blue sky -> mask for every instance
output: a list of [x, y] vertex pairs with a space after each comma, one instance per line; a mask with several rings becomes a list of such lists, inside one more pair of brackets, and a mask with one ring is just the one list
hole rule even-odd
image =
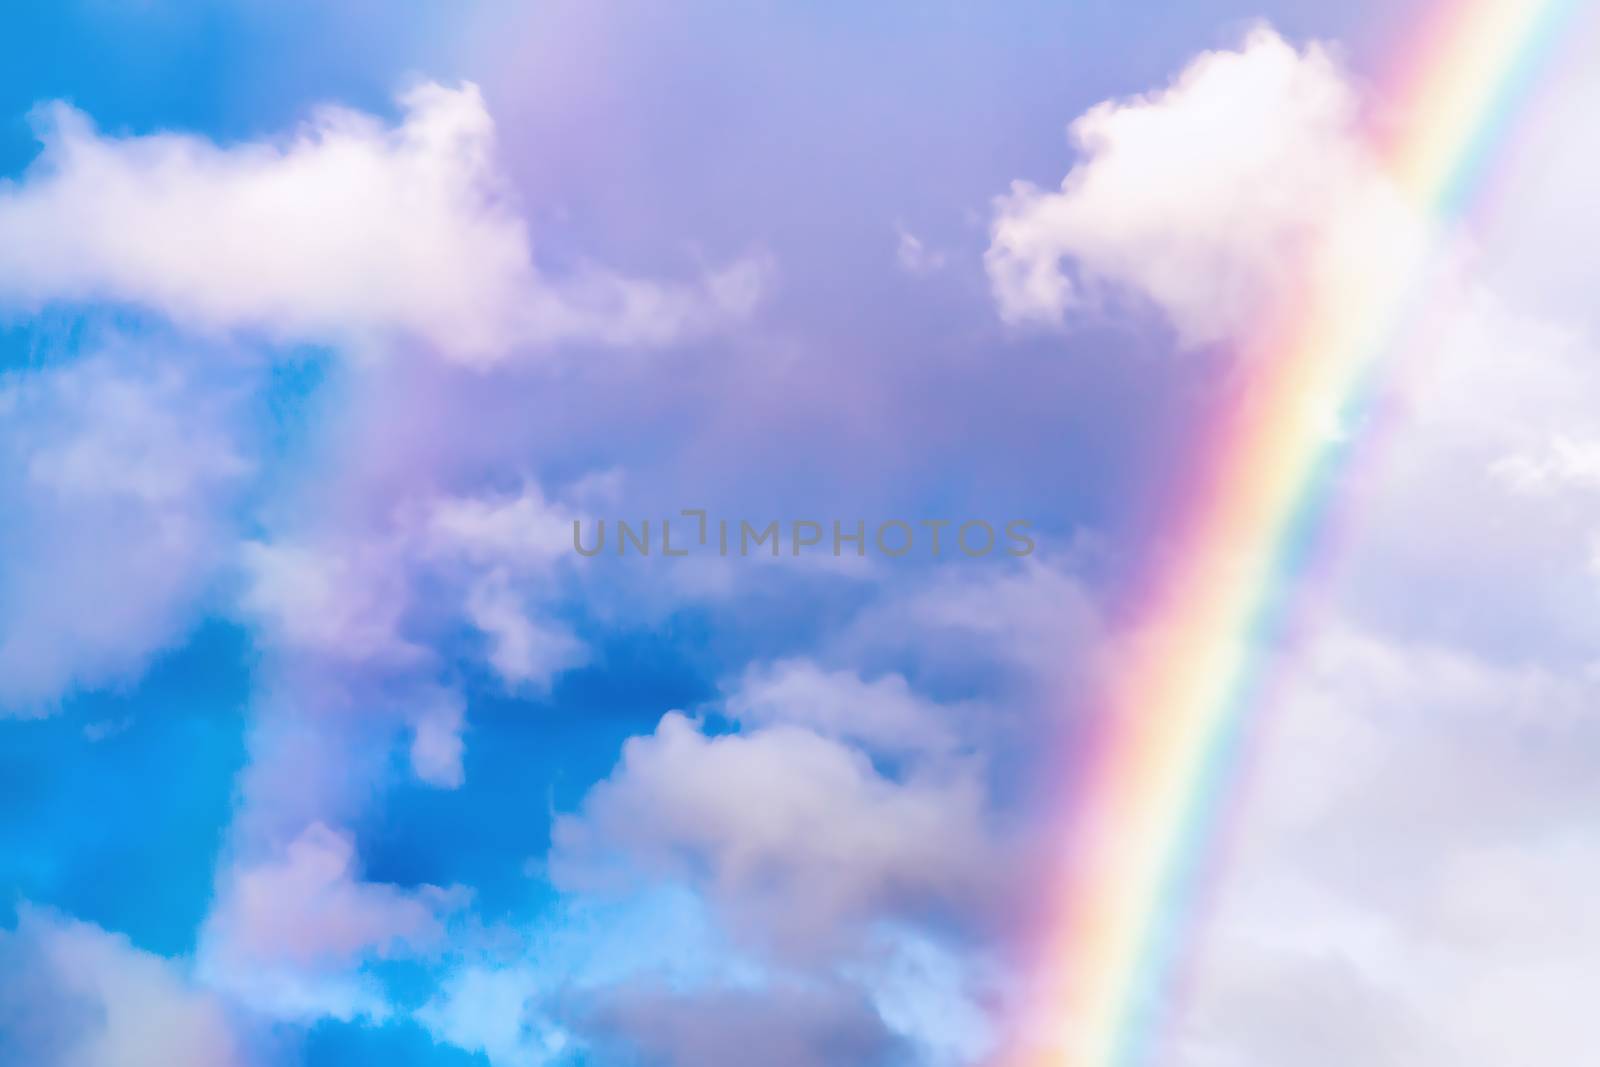
[[[1370, 141], [1431, 3], [590, 4], [85, 1], [6, 10], [0, 25], [0, 1067], [427, 1065], [433, 1067], [999, 1066], [1047, 1046], [1032, 998], [1080, 739], [1128, 641], [1129, 591], [1174, 542], [1157, 519], [1239, 392], [1251, 326], [1326, 261], [1383, 268], [1374, 204], [1388, 181]], [[1584, 994], [1600, 942], [1584, 889], [1596, 875], [1595, 536], [1600, 527], [1595, 315], [1586, 280], [1600, 158], [1586, 140], [1600, 22], [1577, 19], [1492, 166], [1488, 194], [1449, 227], [1429, 308], [1383, 387], [1381, 433], [1336, 486], [1337, 550], [1288, 635], [1223, 869], [1151, 1056], [1165, 1066], [1565, 1062], [1590, 1039]], [[681, 508], [748, 522], [1028, 521], [1033, 551], [851, 556], [580, 558], [569, 545], [573, 522], [683, 519]], [[1222, 124], [1194, 105], [1222, 71], [1247, 88]], [[1137, 156], [1129, 131], [1145, 120], [1171, 131], [1172, 156]], [[1008, 246], [999, 226], [1012, 208], [1030, 220]]]

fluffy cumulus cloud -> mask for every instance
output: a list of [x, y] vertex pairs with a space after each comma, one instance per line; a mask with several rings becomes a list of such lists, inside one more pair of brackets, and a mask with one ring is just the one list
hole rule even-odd
[[205, 1064], [209, 1067], [244, 1067], [255, 1062], [224, 1001], [193, 983], [170, 960], [136, 949], [126, 938], [30, 905], [21, 906], [15, 929], [0, 932], [0, 1060], [39, 1067], [162, 1067], [173, 1064]]
[[1057, 324], [1120, 292], [1135, 292], [1163, 310], [1185, 343], [1200, 344], [1230, 338], [1261, 324], [1264, 309], [1293, 310], [1305, 285], [1345, 284], [1339, 275], [1368, 273], [1387, 264], [1371, 252], [1386, 245], [1403, 249], [1414, 227], [1394, 202], [1357, 130], [1357, 95], [1325, 51], [1314, 46], [1301, 52], [1265, 27], [1252, 33], [1239, 50], [1208, 53], [1193, 61], [1169, 88], [1144, 96], [1097, 105], [1071, 124], [1080, 159], [1053, 192], [1019, 180], [997, 201], [986, 265], [1001, 316], [1009, 322]]
[[88, 116], [63, 103], [43, 106], [34, 119], [44, 151], [21, 180], [0, 188], [0, 301], [30, 309], [55, 301], [108, 301], [152, 308], [188, 328], [250, 331], [288, 340], [347, 343], [371, 349], [393, 339], [414, 339], [451, 358], [484, 364], [520, 347], [578, 339], [627, 344], [664, 342], [749, 311], [759, 294], [763, 269], [758, 261], [739, 263], [684, 285], [663, 285], [591, 267], [558, 281], [544, 277], [534, 263], [529, 235], [496, 164], [494, 123], [476, 86], [423, 83], [400, 97], [401, 119], [392, 126], [370, 115], [330, 105], [277, 141], [219, 145], [185, 133], [116, 137], [99, 134]]
[[981, 784], [965, 766], [943, 767], [895, 778], [880, 773], [866, 753], [800, 726], [778, 725], [741, 734], [710, 736], [679, 712], [664, 716], [653, 735], [628, 742], [617, 770], [589, 794], [580, 813], [557, 822], [552, 866], [558, 883], [581, 888], [634, 877], [703, 878], [709, 890], [757, 933], [797, 948], [843, 934], [849, 923], [898, 906], [936, 908], [982, 896], [994, 867]]

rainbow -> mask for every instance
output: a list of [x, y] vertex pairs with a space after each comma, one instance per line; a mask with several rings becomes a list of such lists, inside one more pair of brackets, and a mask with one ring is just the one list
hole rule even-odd
[[1303, 562], [1341, 450], [1328, 420], [1361, 401], [1403, 324], [1435, 231], [1461, 208], [1506, 130], [1550, 43], [1579, 6], [1578, 0], [1446, 0], [1427, 34], [1425, 55], [1391, 89], [1404, 132], [1376, 148], [1402, 201], [1424, 222], [1417, 253], [1368, 281], [1313, 279], [1299, 302], [1257, 341], [1241, 403], [1215, 432], [1190, 496], [1181, 502], [1173, 550], [1142, 596], [1131, 654], [1121, 659], [1074, 796], [1075, 833], [1058, 916], [1047, 945], [1045, 987], [1058, 1033], [1019, 1060], [1055, 1067], [1130, 1067], [1148, 1058], [1162, 1000], [1196, 909], [1200, 867], [1215, 840], [1241, 748], [1248, 739], [1274, 634]]

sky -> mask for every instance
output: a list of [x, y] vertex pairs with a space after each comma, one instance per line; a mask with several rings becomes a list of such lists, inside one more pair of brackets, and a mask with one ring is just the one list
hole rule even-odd
[[[1325, 265], [1381, 278], [1413, 217], [1395, 213], [1379, 142], [1404, 117], [1394, 86], [1457, 0], [753, 3], [64, 0], [0, 12], [0, 1067], [1005, 1067], [1049, 1063], [1072, 1009], [1043, 992], [1089, 747], [1137, 641], [1142, 582], [1185, 545], [1171, 508], [1259, 370], [1258, 331]], [[1600, 182], [1600, 18], [1582, 10], [1542, 60], [1466, 203], [1441, 223], [1423, 300], [1358, 416], [1329, 429], [1344, 450], [1286, 623], [1263, 639], [1270, 670], [1185, 920], [1184, 952], [1152, 1013], [1144, 1060], [1160, 1067], [1567, 1064], [1592, 1045], [1600, 802], [1600, 323], [1591, 292]], [[718, 524], [779, 525], [780, 551], [716, 552]], [[654, 551], [618, 553], [619, 524], [650, 521]], [[988, 524], [994, 547], [970, 552], [965, 523]]]

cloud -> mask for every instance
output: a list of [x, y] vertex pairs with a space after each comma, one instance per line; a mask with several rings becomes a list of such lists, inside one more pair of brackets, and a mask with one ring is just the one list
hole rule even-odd
[[712, 921], [704, 901], [683, 887], [666, 885], [608, 900], [576, 894], [557, 897], [535, 926], [522, 930], [501, 929], [491, 942], [467, 948], [464, 960], [441, 976], [431, 999], [413, 1017], [438, 1041], [484, 1055], [494, 1067], [522, 1067], [597, 1058], [597, 1049], [613, 1050], [627, 1041], [607, 1017], [608, 1006], [633, 993], [655, 995], [670, 990], [692, 999], [701, 992], [743, 988], [763, 979], [764, 969], [728, 943]]
[[416, 1013], [416, 1019], [437, 1041], [483, 1055], [493, 1067], [539, 1067], [559, 1060], [570, 1045], [568, 1031], [539, 1014], [537, 1000], [539, 981], [531, 968], [468, 966], [442, 980], [437, 996]]
[[806, 728], [822, 736], [855, 743], [869, 751], [897, 755], [949, 750], [956, 738], [950, 720], [961, 713], [956, 709], [941, 707], [916, 695], [903, 677], [895, 673], [868, 681], [851, 671], [828, 671], [807, 660], [792, 659], [766, 665], [752, 665], [728, 692], [725, 704], [727, 715], [753, 727], [783, 723]]
[[155, 365], [147, 353], [132, 345], [112, 344], [105, 352], [74, 364], [0, 376], [0, 498], [5, 501], [6, 519], [0, 532], [0, 711], [44, 710], [66, 692], [135, 678], [149, 657], [181, 638], [226, 559], [230, 508], [254, 470], [244, 445], [248, 423], [239, 396], [175, 365]]
[[325, 1014], [346, 1018], [359, 1014], [382, 1016], [385, 1010], [366, 984], [353, 974], [363, 961], [428, 954], [442, 945], [446, 915], [466, 904], [465, 890], [423, 886], [411, 889], [359, 880], [352, 837], [316, 822], [287, 844], [278, 858], [236, 864], [224, 877], [204, 930], [202, 955], [206, 978], [266, 1010], [292, 1017]]
[[559, 566], [570, 561], [571, 511], [546, 499], [531, 483], [514, 495], [395, 494], [373, 522], [363, 519], [242, 545], [240, 558], [246, 581], [239, 600], [240, 613], [259, 627], [266, 641], [291, 654], [399, 671], [425, 662], [433, 656], [428, 628], [449, 615], [468, 621], [486, 637], [485, 659], [509, 685], [539, 688], [583, 659], [583, 646], [563, 625], [534, 617], [528, 605], [532, 592], [547, 588]]
[[931, 274], [943, 269], [947, 262], [947, 256], [942, 252], [928, 248], [920, 238], [906, 230], [900, 229], [896, 251], [896, 260], [900, 267], [908, 273], [914, 275], [922, 275]]
[[1090, 308], [1098, 290], [1137, 292], [1164, 312], [1185, 344], [1197, 345], [1237, 336], [1261, 325], [1265, 309], [1291, 313], [1304, 285], [1350, 284], [1346, 274], [1386, 263], [1377, 250], [1413, 244], [1416, 224], [1401, 211], [1356, 131], [1357, 97], [1332, 59], [1318, 46], [1299, 52], [1267, 28], [1252, 31], [1239, 50], [1203, 53], [1165, 90], [1092, 108], [1070, 127], [1081, 158], [1054, 192], [1018, 180], [998, 201], [985, 262], [1000, 315], [1010, 323], [1057, 324]]
[[[286, 526], [244, 546], [240, 613], [257, 627], [264, 656], [248, 765], [241, 777], [228, 857], [218, 873], [218, 894], [206, 923], [205, 961], [212, 980], [266, 1012], [286, 1018], [386, 1018], [392, 1009], [380, 984], [364, 970], [376, 958], [427, 956], [442, 945], [447, 918], [465, 904], [464, 890], [423, 886], [412, 889], [363, 881], [357, 872], [355, 839], [335, 826], [359, 825], [394, 782], [393, 756], [402, 751], [415, 780], [434, 788], [457, 789], [465, 785], [469, 706], [460, 686], [442, 684], [440, 666], [451, 655], [478, 655], [510, 685], [539, 686], [581, 657], [582, 646], [564, 627], [535, 618], [531, 606], [552, 582], [564, 557], [541, 536], [561, 526], [564, 506], [547, 502], [531, 482], [514, 494], [442, 494], [408, 480], [397, 486], [356, 480], [356, 488], [322, 513], [289, 512]], [[487, 638], [484, 645], [460, 639], [475, 628]]]
[[639, 881], [691, 879], [722, 905], [736, 926], [781, 948], [817, 950], [876, 913], [950, 909], [983, 897], [998, 857], [987, 826], [983, 785], [967, 765], [914, 769], [899, 779], [880, 772], [865, 753], [808, 729], [784, 723], [733, 735], [709, 735], [682, 714], [670, 711], [651, 735], [630, 739], [612, 775], [592, 788], [577, 814], [559, 817], [553, 828], [550, 867], [555, 882], [570, 890], [624, 888]]
[[1414, 638], [1450, 643], [1494, 661], [1516, 656], [1581, 671], [1600, 629], [1591, 606], [1596, 587], [1590, 564], [1600, 521], [1593, 442], [1600, 441], [1600, 418], [1580, 399], [1600, 387], [1594, 356], [1598, 340], [1521, 314], [1464, 269], [1433, 286], [1410, 334], [1384, 369], [1382, 415], [1366, 458], [1343, 480], [1340, 509], [1359, 522], [1359, 533], [1345, 536], [1351, 612], [1362, 622], [1399, 630]]
[[1557, 433], [1540, 447], [1504, 455], [1491, 464], [1490, 474], [1503, 481], [1516, 492], [1523, 494], [1542, 495], [1573, 487], [1600, 490], [1600, 440], [1575, 438]]
[[410, 755], [413, 771], [420, 780], [441, 788], [457, 788], [464, 783], [463, 755], [464, 745], [462, 737], [465, 714], [465, 705], [456, 694], [442, 694], [440, 699], [432, 704], [415, 719]]
[[1334, 625], [1296, 659], [1255, 763], [1259, 767], [1201, 953], [1191, 970], [1172, 1055], [1174, 1063], [1201, 1066], [1276, 1062], [1290, 1053], [1306, 1064], [1450, 1062], [1468, 1067], [1556, 1060], [1588, 1039], [1589, 1009], [1577, 992], [1600, 944], [1587, 889], [1600, 865], [1600, 847], [1581, 816], [1599, 800], [1590, 769], [1600, 749], [1594, 680], [1530, 667], [1496, 666], [1456, 649], [1412, 643]]
[[564, 625], [540, 617], [532, 604], [534, 590], [546, 591], [560, 564], [572, 561], [572, 531], [579, 514], [563, 503], [547, 500], [537, 484], [527, 481], [516, 494], [438, 497], [423, 505], [415, 537], [418, 555], [433, 563], [463, 566], [474, 575], [466, 580], [461, 611], [486, 641], [486, 660], [511, 689], [537, 691], [545, 689], [556, 675], [584, 662], [585, 647]]
[[1600, 178], [1600, 153], [1584, 134], [1600, 101], [1600, 76], [1595, 67], [1596, 22], [1572, 18], [1569, 35], [1542, 56], [1538, 78], [1521, 104], [1515, 129], [1497, 154], [1483, 195], [1490, 210], [1479, 212], [1477, 233], [1483, 245], [1482, 269], [1492, 277], [1495, 288], [1523, 308], [1552, 319], [1582, 326], [1591, 336], [1600, 331], [1600, 317], [1592, 297], [1586, 250], [1600, 239], [1600, 220], [1583, 208]]
[[467, 617], [488, 640], [487, 660], [503, 681], [516, 689], [546, 689], [554, 676], [580, 664], [585, 656], [584, 646], [563, 627], [532, 618], [503, 572], [496, 572], [476, 582], [468, 592], [465, 607]]
[[410, 768], [419, 782], [454, 789], [464, 784], [468, 708], [460, 686], [440, 683], [440, 666], [450, 654], [478, 659], [514, 690], [543, 689], [556, 674], [582, 661], [586, 649], [566, 626], [539, 616], [536, 605], [554, 588], [565, 557], [547, 542], [565, 510], [529, 486], [510, 496], [436, 493], [408, 485], [374, 492], [374, 507], [334, 507], [242, 545], [242, 580], [236, 611], [255, 628], [265, 659], [250, 765], [244, 773], [236, 830], [249, 851], [276, 848], [317, 820], [343, 824], [361, 814], [391, 781], [384, 755], [408, 732]]
[[574, 523], [584, 516], [561, 503], [547, 500], [537, 484], [528, 482], [516, 494], [442, 497], [430, 501], [424, 510], [422, 538], [428, 551], [438, 556], [456, 556], [481, 565], [510, 566], [520, 569], [543, 568], [571, 554]]
[[[1001, 675], [1018, 681], [1018, 689], [1045, 687], [1058, 702], [1060, 691], [1069, 685], [1083, 687], [1093, 676], [1107, 626], [1094, 588], [1084, 579], [1081, 561], [1070, 557], [1036, 558], [990, 567], [965, 567], [933, 572], [898, 586], [866, 605], [830, 643], [831, 654], [856, 662], [893, 662], [921, 677], [953, 680], [961, 687], [994, 686]], [[984, 723], [997, 724], [1005, 708], [992, 708]]]
[[370, 540], [336, 546], [285, 541], [243, 543], [240, 559], [246, 582], [239, 601], [240, 615], [256, 624], [266, 643], [334, 658], [407, 662], [423, 653], [399, 635], [407, 600], [406, 572], [393, 542]]
[[[902, 1063], [911, 1043], [888, 1028], [868, 991], [850, 981], [779, 976], [751, 968], [730, 982], [729, 977], [688, 976], [668, 970], [615, 968], [600, 981], [594, 973], [551, 974], [551, 956], [570, 950], [571, 931], [561, 931], [527, 961], [504, 965], [468, 965], [444, 978], [435, 997], [414, 1016], [437, 1041], [480, 1054], [494, 1067], [541, 1067], [580, 1062], [641, 1062], [670, 1067], [709, 1067], [747, 1063], [751, 1047], [761, 1047], [761, 1062], [779, 1067], [807, 1067], [814, 1065]], [[643, 932], [648, 939], [671, 932], [649, 927]], [[597, 954], [603, 946], [591, 943], [587, 951]]]
[[281, 860], [238, 870], [213, 920], [215, 933], [225, 939], [229, 950], [257, 962], [308, 965], [347, 961], [370, 953], [380, 957], [434, 946], [444, 934], [439, 913], [453, 902], [456, 895], [428, 886], [412, 894], [387, 885], [359, 881], [356, 877], [354, 845], [350, 837], [317, 822], [288, 844]]
[[898, 1036], [905, 1045], [917, 1051], [915, 1062], [931, 1067], [954, 1067], [983, 1063], [996, 1046], [996, 1019], [991, 1011], [995, 992], [991, 964], [977, 945], [952, 948], [915, 929], [887, 925], [875, 933], [870, 954], [863, 960], [854, 961], [845, 969], [870, 998], [886, 1028]]
[[747, 313], [759, 297], [766, 268], [757, 260], [736, 263], [689, 284], [658, 284], [587, 266], [561, 281], [548, 279], [535, 267], [529, 237], [497, 166], [493, 121], [476, 86], [422, 83], [403, 94], [395, 126], [347, 108], [324, 107], [286, 137], [224, 146], [180, 133], [111, 138], [96, 131], [88, 117], [61, 102], [42, 107], [34, 120], [44, 150], [19, 183], [0, 185], [0, 301], [32, 311], [52, 301], [128, 303], [156, 310], [186, 329], [210, 332], [244, 330], [277, 339], [372, 347], [396, 340], [417, 341], [451, 359], [485, 365], [515, 349], [575, 340], [625, 345], [663, 343]]
[[0, 932], [0, 1060], [37, 1067], [168, 1067], [175, 1064], [204, 1064], [208, 1067], [244, 1067], [253, 1061], [223, 1002], [209, 992], [195, 987], [172, 962], [133, 947], [126, 938], [25, 903], [21, 905], [15, 930]]
[[834, 1067], [839, 1064], [875, 1064], [892, 1062], [900, 1049], [869, 1001], [857, 991], [837, 987], [729, 990], [687, 995], [666, 990], [633, 989], [612, 995], [592, 1020], [606, 1037], [605, 1044], [643, 1053], [646, 1062], [667, 1067], [741, 1067], [751, 1061], [751, 1049], [760, 1049], [760, 1062], [773, 1067]]

